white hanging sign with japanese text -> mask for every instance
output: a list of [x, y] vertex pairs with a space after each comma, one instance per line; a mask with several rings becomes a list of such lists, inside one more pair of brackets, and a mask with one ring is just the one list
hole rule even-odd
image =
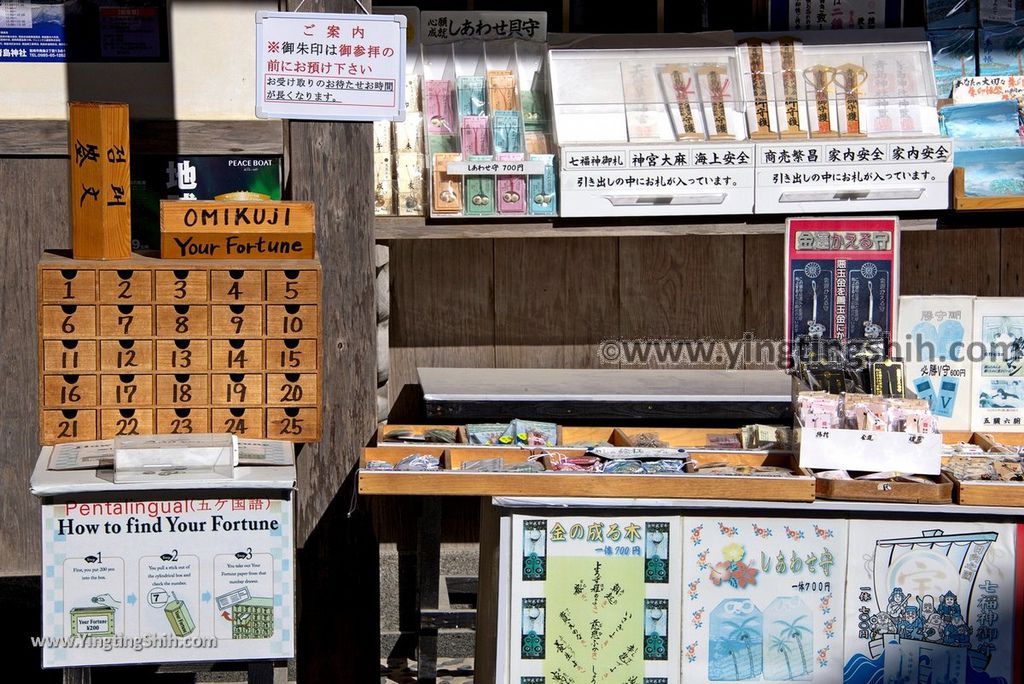
[[256, 87], [256, 113], [261, 118], [303, 119], [350, 121], [405, 120], [406, 17], [402, 15], [379, 15], [273, 12], [257, 12]]

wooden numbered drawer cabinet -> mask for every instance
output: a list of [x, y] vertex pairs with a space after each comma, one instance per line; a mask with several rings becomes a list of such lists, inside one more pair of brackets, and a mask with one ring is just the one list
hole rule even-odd
[[243, 261], [162, 260], [142, 255], [119, 261], [73, 260], [66, 253], [45, 253], [38, 264], [40, 436], [43, 444], [159, 433], [231, 432], [243, 437], [317, 441], [320, 435], [321, 270], [318, 260]]

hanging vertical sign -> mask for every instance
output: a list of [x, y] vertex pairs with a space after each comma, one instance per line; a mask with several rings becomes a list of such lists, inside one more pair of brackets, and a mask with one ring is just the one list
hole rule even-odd
[[402, 15], [380, 15], [272, 12], [257, 12], [256, 81], [256, 114], [263, 118], [337, 120], [344, 121], [405, 120], [406, 17]]

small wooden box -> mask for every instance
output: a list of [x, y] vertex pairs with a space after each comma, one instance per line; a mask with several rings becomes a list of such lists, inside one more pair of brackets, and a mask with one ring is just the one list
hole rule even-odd
[[211, 365], [211, 370], [240, 373], [263, 370], [264, 366], [264, 341], [260, 339], [216, 339], [211, 341], [212, 346]]
[[205, 305], [191, 304], [180, 304], [178, 305], [157, 305], [156, 310], [156, 333], [157, 337], [188, 338], [204, 338], [210, 335], [209, 307]]
[[150, 303], [153, 299], [153, 275], [151, 271], [130, 269], [108, 270], [99, 270], [99, 300], [112, 303], [125, 304]]
[[210, 279], [210, 301], [217, 303], [241, 304], [262, 302], [264, 298], [263, 285], [263, 272], [255, 269], [229, 269], [212, 271]]
[[57, 443], [77, 441], [90, 441], [98, 438], [98, 412], [94, 409], [75, 409], [55, 410], [49, 409], [42, 411], [42, 428], [44, 433], [52, 435], [52, 443]]
[[954, 484], [944, 473], [930, 478], [936, 481], [932, 484], [927, 484], [908, 482], [886, 482], [867, 480], [835, 480], [816, 477], [816, 497], [824, 499], [897, 503], [938, 504], [952, 504]]
[[[38, 266], [40, 439], [42, 443], [163, 432], [182, 434], [227, 431], [257, 439], [268, 434], [295, 441], [316, 441], [320, 434], [320, 269], [318, 260], [176, 261], [172, 263], [140, 255], [117, 261], [72, 260], [66, 253], [45, 253]], [[278, 325], [278, 335], [267, 335], [268, 320]]]
[[[1024, 482], [982, 481], [964, 481], [953, 478], [955, 485], [955, 496], [959, 505], [987, 506], [1024, 507]], [[1024, 433], [975, 433], [970, 441], [981, 446], [987, 451], [996, 450], [999, 446], [1014, 447], [1024, 445]]]
[[97, 342], [93, 340], [46, 340], [42, 342], [43, 352], [43, 373], [79, 373], [97, 370]]
[[210, 410], [205, 408], [157, 408], [157, 433], [172, 434], [198, 434], [210, 432]]
[[160, 374], [156, 376], [157, 398], [157, 405], [176, 408], [195, 407], [205, 407], [210, 405], [210, 399], [209, 376], [203, 372], [193, 374]]
[[317, 366], [318, 352], [316, 339], [300, 339], [291, 338], [287, 339], [266, 339], [266, 368], [270, 371], [278, 371], [297, 372], [315, 370]]
[[314, 303], [318, 301], [320, 289], [318, 271], [312, 270], [290, 270], [267, 272], [266, 291], [266, 301], [273, 303]]
[[138, 305], [125, 304], [121, 305], [103, 305], [99, 307], [100, 312], [99, 333], [100, 337], [127, 338], [151, 337], [153, 333], [153, 307], [149, 305]]
[[78, 408], [98, 406], [98, 393], [96, 375], [66, 374], [68, 375], [43, 375], [43, 393], [45, 405], [57, 408]]
[[153, 341], [146, 339], [133, 339], [129, 338], [118, 340], [100, 340], [100, 369], [105, 372], [133, 373], [152, 372], [154, 365]]
[[206, 371], [210, 368], [209, 361], [210, 339], [157, 339], [155, 343], [156, 347], [156, 370], [191, 373]]
[[43, 305], [41, 313], [41, 320], [42, 324], [41, 337], [45, 338], [66, 339], [77, 339], [95, 337], [97, 333], [96, 320], [96, 307], [87, 305]]
[[51, 270], [44, 272], [40, 286], [42, 299], [46, 301], [77, 304], [82, 303], [92, 303], [96, 301], [96, 270]]
[[153, 410], [148, 408], [105, 408], [100, 410], [100, 439], [111, 439], [120, 436], [154, 434]]
[[296, 440], [302, 440], [306, 435], [319, 432], [319, 410], [314, 407], [269, 407], [267, 413], [266, 438], [271, 439]]
[[155, 282], [155, 301], [159, 303], [180, 304], [204, 303], [209, 301], [209, 272], [205, 270], [173, 269], [175, 270], [158, 270], [154, 272]]
[[241, 373], [212, 373], [211, 378], [211, 402], [213, 406], [260, 406], [264, 404], [263, 380], [264, 376], [252, 373], [245, 374]]
[[[263, 421], [265, 411], [261, 408], [215, 408], [211, 412], [211, 432], [226, 432], [235, 434], [242, 438], [260, 439], [265, 437], [265, 427]], [[308, 435], [303, 438], [307, 441], [311, 441]]]
[[216, 305], [212, 306], [211, 323], [211, 335], [215, 337], [261, 337], [263, 333], [263, 306], [252, 304], [239, 304], [235, 305]]
[[152, 406], [154, 402], [154, 376], [150, 374], [117, 374], [115, 375], [102, 375], [100, 382], [100, 396], [102, 405], [124, 408], [136, 408]]

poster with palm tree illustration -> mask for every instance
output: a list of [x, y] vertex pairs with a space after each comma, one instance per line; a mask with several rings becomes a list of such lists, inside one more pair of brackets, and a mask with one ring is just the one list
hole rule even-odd
[[678, 684], [680, 680], [680, 622], [682, 517], [678, 516], [609, 516], [599, 514], [583, 516], [512, 516], [511, 544], [509, 620], [503, 623], [501, 639], [509, 663], [502, 684], [589, 684], [596, 681], [611, 684]]
[[847, 521], [821, 520], [696, 517], [684, 517], [683, 600], [683, 680], [688, 684], [737, 681], [834, 683], [842, 681], [843, 649], [842, 639], [846, 557]]

